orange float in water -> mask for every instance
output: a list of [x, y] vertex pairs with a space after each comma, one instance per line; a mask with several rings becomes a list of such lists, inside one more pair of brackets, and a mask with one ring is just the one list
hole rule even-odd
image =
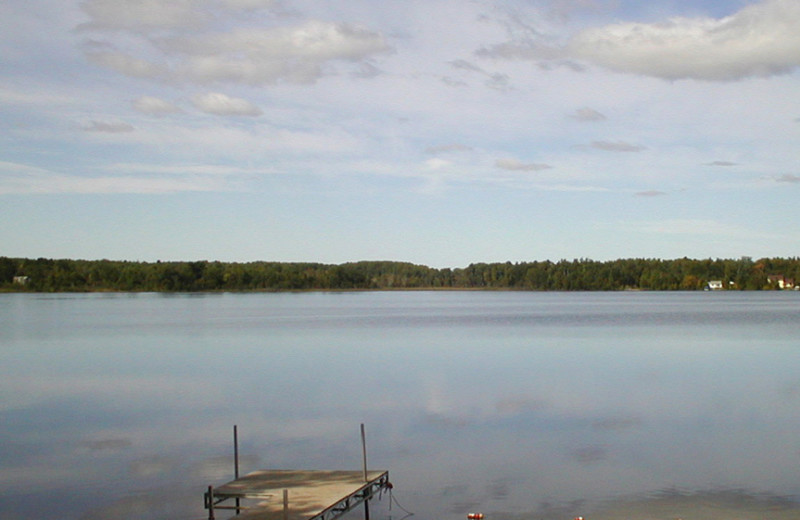
[[467, 516], [468, 520], [483, 520], [484, 518], [484, 514], [482, 513], [468, 513]]

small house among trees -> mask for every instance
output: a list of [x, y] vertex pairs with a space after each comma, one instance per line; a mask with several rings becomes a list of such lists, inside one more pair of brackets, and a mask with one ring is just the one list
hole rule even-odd
[[790, 289], [794, 288], [795, 284], [793, 279], [787, 278], [782, 274], [778, 274], [776, 275], [768, 275], [767, 278], [768, 283], [772, 286], [776, 286], [781, 289]]

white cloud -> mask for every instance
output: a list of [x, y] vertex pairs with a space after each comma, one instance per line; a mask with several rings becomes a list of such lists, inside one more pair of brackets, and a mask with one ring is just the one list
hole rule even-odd
[[268, 28], [243, 28], [224, 33], [169, 38], [159, 41], [160, 47], [167, 53], [185, 58], [178, 67], [177, 74], [184, 79], [200, 82], [227, 81], [255, 85], [274, 83], [280, 80], [295, 83], [311, 83], [324, 75], [324, 65], [337, 60], [358, 61], [389, 50], [382, 35], [352, 24], [310, 20], [296, 26]]
[[168, 71], [165, 67], [155, 64], [149, 61], [137, 58], [124, 53], [113, 51], [107, 52], [93, 52], [87, 53], [87, 59], [92, 63], [99, 66], [110, 69], [131, 77], [150, 79], [159, 79], [167, 77]]
[[[171, 7], [147, 9], [151, 2], [137, 3], [124, 0], [91, 0], [85, 8], [94, 20], [82, 26], [85, 30], [116, 29], [137, 29], [126, 37], [116, 34], [104, 35], [108, 41], [86, 43], [86, 55], [91, 63], [129, 76], [157, 80], [184, 81], [204, 83], [231, 82], [252, 85], [272, 84], [280, 81], [292, 83], [312, 83], [324, 75], [335, 72], [328, 68], [336, 61], [360, 62], [355, 76], [373, 77], [381, 72], [375, 65], [364, 61], [370, 57], [390, 50], [383, 35], [356, 24], [311, 19], [295, 25], [258, 27], [242, 26], [228, 31], [216, 32], [204, 27], [194, 31], [183, 31], [184, 25], [199, 25], [198, 17], [182, 16], [192, 5], [186, 0], [174, 4], [159, 1], [154, 3]], [[225, 5], [244, 9], [263, 6], [267, 3], [253, 0], [228, 0]], [[274, 23], [274, 20], [265, 19], [264, 23]], [[164, 10], [164, 17], [156, 16]], [[126, 51], [118, 50], [124, 44]]]
[[621, 23], [584, 31], [571, 39], [565, 50], [567, 55], [618, 71], [635, 73], [672, 80], [688, 78], [707, 80], [734, 80], [752, 76], [766, 76], [788, 72], [800, 66], [800, 3], [795, 0], [767, 0], [748, 6], [730, 16], [719, 19], [705, 18], [675, 18], [656, 24], [634, 23]]
[[199, 38], [177, 38], [163, 42], [166, 48], [188, 54], [207, 55], [211, 53], [243, 53], [253, 57], [274, 58], [283, 59], [290, 58], [320, 61], [335, 59], [359, 59], [376, 52], [386, 50], [386, 43], [381, 35], [358, 26], [342, 22], [336, 23], [314, 20], [310, 20], [296, 26], [264, 29], [244, 28], [225, 33], [204, 36]]
[[596, 65], [620, 72], [638, 74], [671, 80], [688, 79], [727, 81], [786, 73], [800, 67], [800, 3], [795, 0], [763, 0], [748, 6], [729, 16], [717, 19], [708, 17], [675, 17], [656, 23], [622, 22], [583, 30], [568, 38], [562, 46], [539, 36], [515, 37], [508, 41], [484, 47], [477, 51], [478, 56], [486, 57], [537, 61], [543, 69], [551, 69], [559, 65], [580, 66], [580, 62]]
[[552, 168], [550, 165], [538, 163], [524, 163], [516, 159], [507, 158], [496, 159], [495, 166], [498, 168], [513, 171], [539, 171]]
[[441, 78], [441, 81], [448, 86], [453, 87], [464, 87], [468, 84], [464, 81], [445, 76]]
[[607, 120], [606, 116], [599, 112], [591, 108], [584, 107], [574, 111], [576, 112], [570, 116], [575, 120], [589, 122]]
[[775, 179], [777, 182], [792, 183], [800, 183], [800, 176], [789, 174], [785, 174]]
[[484, 70], [473, 63], [462, 59], [457, 59], [459, 60], [454, 60], [449, 63], [452, 67], [457, 69], [476, 72], [483, 74], [487, 73]]
[[150, 115], [159, 116], [181, 112], [181, 109], [175, 105], [169, 102], [159, 98], [148, 96], [143, 96], [133, 101], [132, 106], [138, 111]]
[[606, 151], [625, 152], [638, 152], [647, 149], [643, 146], [634, 144], [623, 141], [614, 141], [616, 142], [599, 140], [597, 141], [593, 141], [590, 146], [593, 148]]
[[450, 161], [444, 159], [436, 158], [425, 160], [424, 165], [424, 169], [431, 171], [437, 171], [448, 168], [452, 167], [454, 163]]
[[238, 98], [233, 98], [221, 93], [209, 92], [211, 93], [201, 94], [194, 96], [192, 100], [194, 105], [200, 110], [209, 114], [225, 116], [239, 116], [256, 117], [262, 114], [262, 111], [255, 105], [246, 100]]
[[368, 62], [363, 62], [358, 65], [357, 69], [351, 72], [351, 77], [362, 78], [373, 78], [378, 76], [384, 73], [380, 68]]
[[113, 133], [126, 133], [134, 131], [134, 127], [128, 123], [121, 121], [99, 121], [93, 120], [83, 126], [84, 131], [92, 132]]

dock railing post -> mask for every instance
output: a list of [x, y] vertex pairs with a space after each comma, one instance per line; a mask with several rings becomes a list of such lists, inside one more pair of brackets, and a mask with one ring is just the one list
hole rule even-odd
[[361, 433], [362, 449], [363, 469], [363, 473], [364, 481], [368, 482], [367, 458], [366, 443], [365, 431], [365, 427], [362, 422], [360, 426]]
[[283, 489], [283, 520], [288, 520], [289, 512], [288, 500], [289, 490], [287, 489]]
[[[366, 445], [365, 426], [362, 422], [360, 426], [362, 446], [363, 470], [363, 474], [364, 482], [367, 483], [369, 482], [368, 476], [367, 455]], [[370, 520], [368, 500], [370, 499], [368, 497], [364, 499], [364, 515], [365, 520]]]
[[[239, 463], [238, 440], [238, 430], [237, 425], [233, 425], [234, 449], [234, 478], [238, 480], [239, 476]], [[236, 515], [240, 515], [240, 500], [238, 497], [235, 499]]]
[[237, 425], [233, 425], [234, 447], [234, 475], [235, 479], [239, 479], [239, 463], [238, 440], [238, 430]]

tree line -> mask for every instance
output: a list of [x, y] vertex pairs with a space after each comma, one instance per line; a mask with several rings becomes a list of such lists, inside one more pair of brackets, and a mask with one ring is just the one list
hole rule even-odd
[[385, 261], [364, 261], [339, 264], [270, 262], [167, 261], [149, 262], [0, 257], [0, 291], [60, 292], [115, 291], [179, 292], [192, 291], [259, 291], [388, 289], [500, 289], [545, 291], [704, 290], [712, 280], [721, 281], [725, 290], [761, 290], [778, 288], [776, 275], [788, 282], [795, 280], [800, 284], [800, 258], [678, 259], [622, 259], [610, 261], [583, 259], [552, 261], [489, 263], [475, 263], [463, 268], [434, 268], [405, 262]]
[[139, 262], [104, 260], [37, 259], [0, 257], [0, 289], [8, 291], [60, 292], [113, 291], [270, 291], [380, 289], [506, 289], [539, 291], [704, 290], [712, 280], [721, 281], [725, 290], [760, 290], [777, 288], [776, 274], [786, 281], [800, 280], [800, 258], [724, 259], [623, 259], [602, 262], [586, 259], [529, 262], [475, 263], [463, 268], [434, 268], [406, 262], [368, 261], [334, 264], [283, 262]]

